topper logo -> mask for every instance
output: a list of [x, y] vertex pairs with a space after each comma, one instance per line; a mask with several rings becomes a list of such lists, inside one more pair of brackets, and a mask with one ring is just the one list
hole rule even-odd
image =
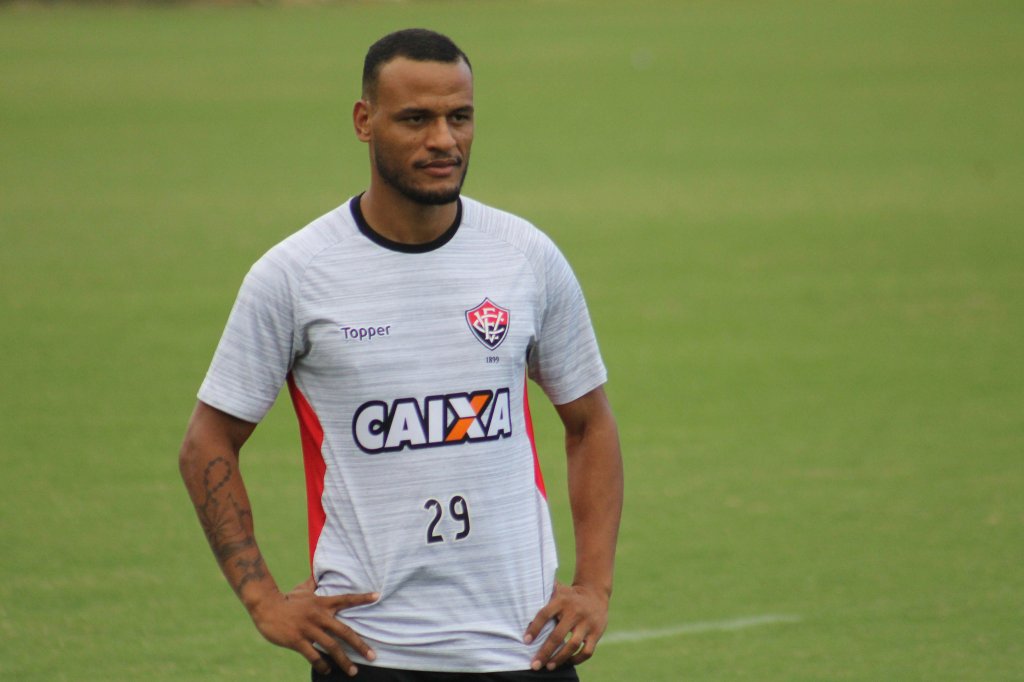
[[509, 437], [512, 433], [509, 388], [502, 388], [495, 391], [485, 390], [428, 397], [424, 399], [406, 398], [395, 399], [390, 405], [382, 401], [369, 401], [360, 406], [354, 414], [352, 424], [353, 437], [359, 449], [368, 454], [399, 451], [408, 448], [413, 449], [444, 446]]
[[390, 336], [392, 327], [391, 325], [361, 327], [345, 325], [338, 328], [346, 340], [353, 340], [360, 341], [369, 340], [381, 336]]

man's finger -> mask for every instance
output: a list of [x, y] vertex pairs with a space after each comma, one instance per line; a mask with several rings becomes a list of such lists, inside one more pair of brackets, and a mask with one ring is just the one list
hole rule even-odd
[[333, 636], [333, 640], [337, 643], [337, 640], [342, 640], [351, 646], [365, 658], [370, 661], [375, 660], [376, 654], [368, 644], [351, 628], [336, 619], [332, 617], [326, 622], [322, 623], [322, 627], [328, 634]]
[[543, 628], [544, 624], [550, 619], [550, 616], [546, 615], [544, 610], [542, 610], [529, 625], [524, 635], [524, 643], [528, 645], [531, 644]]
[[326, 675], [330, 673], [331, 667], [329, 663], [325, 660], [320, 652], [309, 643], [305, 642], [296, 645], [295, 650], [307, 659], [317, 673], [322, 675]]
[[564, 646], [571, 632], [571, 623], [564, 621], [558, 624], [547, 638], [535, 657], [531, 667], [535, 670], [539, 670], [543, 667], [547, 666]]
[[569, 662], [575, 665], [579, 665], [588, 660], [593, 656], [596, 646], [594, 642], [588, 639], [584, 641], [579, 649], [574, 655], [570, 657]]
[[332, 613], [348, 608], [370, 604], [380, 599], [379, 593], [363, 593], [361, 594], [345, 594], [329, 596], [317, 597], [317, 601], [326, 608], [330, 609]]
[[[316, 640], [316, 644], [335, 662], [345, 674], [351, 677], [355, 676], [359, 670], [347, 655], [338, 641], [325, 634], [323, 637]], [[330, 666], [328, 665], [328, 673]]]
[[552, 597], [552, 600], [547, 603], [536, 615], [529, 625], [524, 636], [524, 643], [529, 644], [533, 642], [549, 621], [556, 618], [561, 608], [560, 604], [556, 601], [558, 597]]
[[585, 644], [584, 632], [578, 629], [569, 632], [563, 637], [558, 648], [551, 657], [546, 666], [549, 670], [553, 670], [561, 666], [567, 662], [569, 658], [579, 652]]

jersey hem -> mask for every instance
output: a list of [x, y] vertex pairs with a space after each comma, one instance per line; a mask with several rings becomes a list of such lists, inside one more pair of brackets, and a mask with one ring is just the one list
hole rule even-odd
[[554, 406], [561, 406], [572, 402], [605, 385], [608, 379], [606, 371], [594, 376], [592, 381], [585, 382], [580, 385], [584, 387], [582, 390], [571, 390], [554, 394], [548, 394], [548, 397]]
[[269, 407], [261, 413], [259, 411], [251, 412], [244, 408], [239, 408], [233, 405], [228, 405], [216, 396], [212, 397], [202, 390], [197, 395], [197, 399], [204, 404], [237, 419], [253, 424], [258, 424], [269, 411]]

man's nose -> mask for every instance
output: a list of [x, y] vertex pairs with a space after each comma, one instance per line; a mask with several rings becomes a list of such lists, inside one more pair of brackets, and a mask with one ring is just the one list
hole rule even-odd
[[427, 146], [433, 149], [442, 149], [446, 150], [450, 149], [456, 145], [456, 141], [452, 133], [450, 125], [446, 117], [439, 117], [433, 124], [428, 131]]

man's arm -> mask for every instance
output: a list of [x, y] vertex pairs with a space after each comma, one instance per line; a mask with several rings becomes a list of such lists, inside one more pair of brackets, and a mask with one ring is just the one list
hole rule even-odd
[[569, 495], [574, 527], [576, 558], [575, 573], [572, 586], [558, 585], [552, 598], [531, 623], [526, 634], [527, 643], [532, 641], [552, 618], [558, 623], [531, 664], [534, 669], [555, 668], [567, 662], [579, 664], [589, 659], [606, 627], [612, 586], [615, 550], [623, 500], [623, 469], [616, 423], [603, 388], [599, 387], [578, 399], [556, 408], [565, 428]]
[[376, 594], [342, 595], [331, 597], [315, 597], [312, 579], [284, 595], [266, 566], [255, 537], [250, 503], [239, 468], [239, 453], [256, 425], [236, 418], [198, 401], [190, 420], [179, 458], [180, 471], [208, 541], [222, 571], [264, 637], [273, 643], [300, 652], [321, 674], [329, 672], [329, 666], [314, 647], [314, 643], [326, 650], [350, 676], [357, 672], [336, 638], [344, 640], [370, 661], [375, 655], [358, 635], [334, 617], [339, 610], [376, 601]]

